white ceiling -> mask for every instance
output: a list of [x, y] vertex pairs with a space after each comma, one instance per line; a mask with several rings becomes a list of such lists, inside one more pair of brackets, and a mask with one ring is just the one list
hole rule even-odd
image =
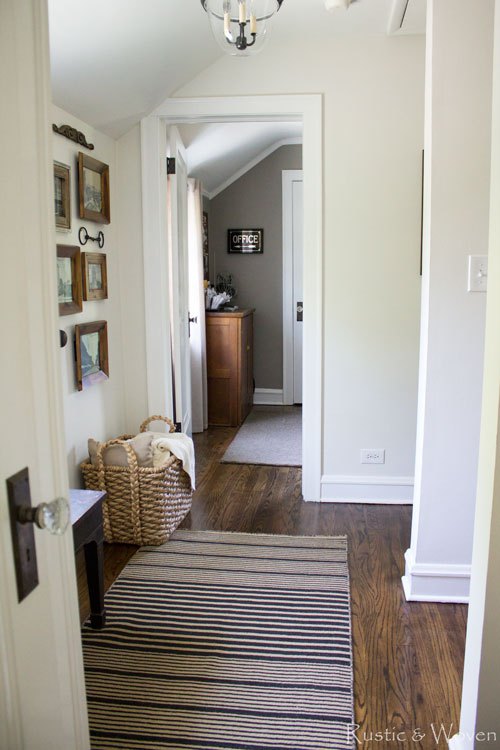
[[[211, 36], [206, 15], [198, 0], [63, 0], [49, 0], [50, 38], [53, 98], [55, 104], [112, 136], [118, 137], [164, 100], [223, 54]], [[324, 7], [324, 0], [286, 0], [274, 22], [273, 36], [290, 40], [306, 36], [323, 40], [335, 34], [386, 34], [393, 4], [407, 0], [354, 0], [348, 11], [339, 10], [328, 13]], [[425, 0], [409, 0], [403, 31], [424, 32]]]
[[231, 182], [278, 147], [290, 142], [302, 142], [302, 124], [298, 122], [249, 122], [247, 123], [225, 123], [198, 125], [183, 125], [179, 128], [183, 142], [186, 147], [189, 174], [201, 180], [204, 188], [210, 197], [214, 197]]

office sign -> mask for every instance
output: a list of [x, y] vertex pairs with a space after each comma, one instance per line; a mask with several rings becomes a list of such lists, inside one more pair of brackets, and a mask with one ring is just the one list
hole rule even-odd
[[263, 253], [263, 228], [259, 229], [228, 229], [228, 253]]

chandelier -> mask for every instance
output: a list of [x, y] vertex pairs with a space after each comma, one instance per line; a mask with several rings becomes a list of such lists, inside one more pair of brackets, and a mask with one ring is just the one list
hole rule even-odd
[[217, 42], [225, 52], [234, 55], [243, 56], [256, 53], [262, 48], [268, 34], [270, 21], [282, 5], [283, 0], [201, 0], [202, 5], [208, 14], [213, 34]]

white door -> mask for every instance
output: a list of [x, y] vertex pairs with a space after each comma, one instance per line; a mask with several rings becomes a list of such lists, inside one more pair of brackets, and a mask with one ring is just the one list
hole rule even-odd
[[169, 157], [175, 160], [175, 165], [168, 177], [167, 185], [168, 195], [168, 226], [170, 273], [171, 329], [175, 416], [176, 421], [181, 423], [182, 431], [190, 435], [192, 431], [191, 400], [191, 370], [189, 336], [188, 232], [187, 191], [187, 172], [185, 151], [177, 128], [171, 126], [168, 137], [168, 145]]
[[3, 170], [0, 185], [0, 220], [2, 228], [2, 272], [0, 276], [0, 314], [2, 323], [0, 383], [1, 436], [0, 441], [0, 747], [9, 750], [88, 750], [89, 745], [73, 547], [71, 529], [58, 538], [36, 528], [35, 539], [39, 583], [23, 601], [18, 601], [5, 480], [27, 466], [33, 505], [69, 494], [63, 431], [57, 303], [52, 160], [48, 39], [46, 3], [35, 0], [2, 0], [0, 7], [0, 87], [3, 95], [0, 111], [0, 162]]
[[303, 216], [303, 186], [301, 170], [285, 170], [283, 174], [283, 331], [284, 346], [283, 401], [286, 404], [302, 404], [302, 382], [303, 360], [302, 356], [303, 338]]

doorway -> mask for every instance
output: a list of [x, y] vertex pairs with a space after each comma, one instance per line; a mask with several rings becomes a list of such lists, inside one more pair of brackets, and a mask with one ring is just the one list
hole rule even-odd
[[[269, 96], [196, 99], [170, 99], [142, 122], [143, 205], [145, 277], [151, 279], [152, 287], [146, 301], [146, 343], [148, 368], [155, 366], [155, 376], [148, 379], [148, 401], [168, 412], [171, 401], [168, 382], [171, 363], [157, 320], [164, 314], [163, 300], [167, 297], [167, 285], [163, 276], [158, 276], [158, 268], [162, 266], [162, 250], [166, 243], [166, 223], [161, 215], [161, 203], [158, 197], [166, 192], [166, 176], [158, 167], [158, 156], [162, 157], [166, 152], [166, 125], [183, 123], [236, 122], [291, 120], [301, 121], [303, 126], [304, 236], [308, 237], [308, 262], [304, 265], [303, 292], [304, 311], [303, 380], [304, 429], [303, 448], [303, 495], [305, 500], [319, 501], [323, 448], [323, 431], [322, 424], [323, 400], [322, 281], [323, 202], [322, 179], [322, 97], [315, 95]], [[164, 378], [159, 377], [158, 352], [162, 352], [161, 364], [164, 369]]]

